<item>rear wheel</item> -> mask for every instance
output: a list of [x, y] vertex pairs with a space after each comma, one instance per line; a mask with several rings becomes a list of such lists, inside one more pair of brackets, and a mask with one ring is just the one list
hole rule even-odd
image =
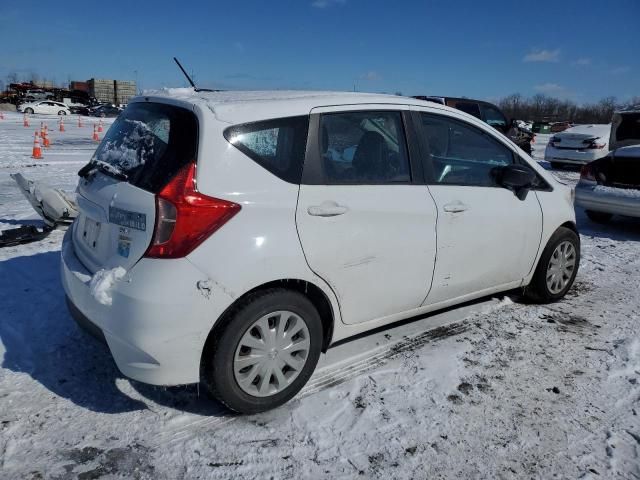
[[608, 223], [611, 219], [613, 215], [609, 213], [593, 211], [591, 210], [585, 210], [585, 212], [588, 218], [594, 222], [599, 223]]
[[572, 286], [578, 270], [580, 257], [580, 241], [578, 235], [572, 230], [561, 226], [551, 237], [541, 256], [530, 284], [525, 288], [525, 296], [531, 300], [543, 303], [548, 303], [561, 299]]
[[549, 163], [553, 169], [562, 169], [563, 165], [562, 163], [553, 161]]
[[262, 412], [282, 405], [294, 396], [307, 382], [314, 370], [320, 355], [323, 333], [321, 319], [316, 309], [309, 299], [300, 293], [283, 289], [269, 289], [249, 296], [231, 311], [223, 321], [222, 329], [215, 332], [203, 355], [203, 383], [210, 394], [234, 411], [247, 414]]
[[66, 115], [66, 112], [64, 110], [60, 110], [58, 113], [58, 115]]

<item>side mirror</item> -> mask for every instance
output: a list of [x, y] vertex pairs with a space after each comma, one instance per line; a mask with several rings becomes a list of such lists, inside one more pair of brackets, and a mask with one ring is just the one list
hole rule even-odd
[[521, 200], [525, 200], [528, 192], [534, 183], [536, 178], [535, 172], [531, 169], [525, 166], [516, 164], [511, 164], [497, 169], [496, 174], [496, 180], [499, 185], [512, 191]]

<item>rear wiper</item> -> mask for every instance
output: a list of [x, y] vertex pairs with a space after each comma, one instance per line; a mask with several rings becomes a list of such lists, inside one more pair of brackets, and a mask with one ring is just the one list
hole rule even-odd
[[81, 168], [78, 172], [78, 176], [82, 178], [86, 178], [97, 168], [94, 162], [95, 161], [90, 161], [90, 162]]
[[127, 180], [128, 178], [127, 174], [123, 173], [122, 171], [108, 163], [96, 160], [92, 160], [79, 171], [78, 174], [80, 177], [85, 178], [89, 176], [93, 171], [98, 170], [103, 173], [117, 179], [122, 180]]

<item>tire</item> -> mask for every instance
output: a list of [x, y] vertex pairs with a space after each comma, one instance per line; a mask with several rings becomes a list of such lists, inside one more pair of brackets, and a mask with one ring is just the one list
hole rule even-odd
[[64, 110], [60, 110], [58, 113], [59, 116], [66, 115], [66, 112]]
[[613, 216], [613, 214], [603, 212], [599, 212], [590, 210], [585, 210], [587, 217], [592, 221], [596, 223], [605, 224], [609, 222]]
[[[549, 303], [554, 302], [564, 297], [573, 284], [579, 267], [580, 255], [580, 239], [574, 231], [565, 227], [559, 227], [551, 237], [541, 256], [530, 284], [525, 289], [525, 297], [532, 301], [540, 303]], [[561, 267], [562, 263], [562, 246], [566, 247], [568, 243], [573, 249], [573, 267], [569, 270]], [[554, 285], [554, 276], [550, 277], [552, 269], [556, 272]], [[556, 265], [551, 265], [553, 260]]]
[[553, 160], [550, 164], [552, 168], [558, 170], [563, 168], [563, 164], [559, 162], [554, 162]]
[[[208, 393], [232, 410], [244, 414], [254, 414], [275, 408], [285, 403], [298, 393], [312, 375], [318, 361], [323, 340], [323, 326], [317, 310], [308, 298], [296, 291], [276, 288], [250, 294], [221, 319], [223, 323], [212, 332], [205, 348], [201, 365], [202, 381]], [[280, 326], [284, 333], [290, 332], [295, 333], [285, 341], [295, 340], [282, 349], [270, 348], [269, 342], [278, 335]], [[245, 345], [268, 344], [263, 348], [253, 349]], [[296, 346], [307, 351], [294, 350]], [[275, 337], [269, 337], [270, 331]]]
[[24, 111], [24, 113], [29, 114], [33, 114], [34, 112], [35, 111], [31, 108], [26, 108]]

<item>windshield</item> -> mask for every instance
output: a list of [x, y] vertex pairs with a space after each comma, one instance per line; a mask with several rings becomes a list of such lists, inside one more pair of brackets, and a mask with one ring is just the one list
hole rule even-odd
[[189, 110], [164, 104], [144, 103], [133, 103], [115, 120], [92, 158], [92, 163], [103, 166], [100, 170], [123, 179], [127, 178], [129, 182], [143, 189], [156, 193], [174, 176], [181, 167], [196, 159], [197, 145], [197, 121], [195, 115]]

